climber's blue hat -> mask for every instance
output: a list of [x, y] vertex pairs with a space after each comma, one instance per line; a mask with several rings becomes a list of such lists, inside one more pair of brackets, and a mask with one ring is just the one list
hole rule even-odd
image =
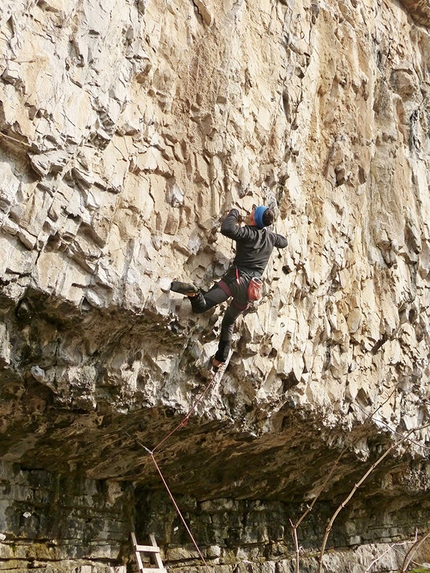
[[261, 229], [265, 226], [263, 222], [263, 216], [268, 207], [263, 206], [259, 206], [255, 208], [254, 213], [254, 219], [258, 228]]

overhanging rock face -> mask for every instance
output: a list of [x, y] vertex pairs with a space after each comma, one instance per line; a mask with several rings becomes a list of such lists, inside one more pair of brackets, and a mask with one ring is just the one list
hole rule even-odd
[[[350, 571], [355, 566], [398, 570], [417, 530], [419, 538], [430, 530], [428, 503], [430, 297], [429, 98], [427, 4], [335, 2], [218, 2], [47, 0], [36, 2], [4, 0], [1, 13], [0, 114], [0, 453], [2, 461], [0, 505], [1, 565], [19, 572], [28, 569], [124, 571], [132, 566], [128, 536], [132, 526], [140, 539], [155, 531], [167, 565], [178, 569], [201, 565], [169, 500], [149, 453], [177, 426], [210, 382], [207, 364], [216, 347], [224, 306], [203, 315], [192, 315], [188, 300], [168, 291], [171, 279], [188, 280], [205, 289], [226, 272], [233, 254], [232, 243], [219, 234], [221, 219], [232, 206], [248, 211], [255, 202], [276, 208], [276, 231], [289, 237], [288, 249], [274, 253], [266, 273], [263, 300], [237, 323], [233, 357], [223, 379], [212, 385], [189, 418], [154, 453], [210, 564], [218, 571], [293, 571], [295, 555], [290, 529], [314, 499], [318, 499], [297, 533], [308, 558], [301, 566], [317, 572], [317, 558], [330, 517], [351, 492], [355, 493], [331, 528], [328, 546], [338, 549], [326, 559], [328, 570]], [[416, 557], [430, 562], [424, 543]], [[400, 543], [396, 551], [386, 552], [386, 543]]]

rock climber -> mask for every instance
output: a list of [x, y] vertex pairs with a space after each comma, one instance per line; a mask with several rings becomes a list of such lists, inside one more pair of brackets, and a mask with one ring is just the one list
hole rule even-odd
[[187, 296], [191, 303], [193, 312], [202, 313], [232, 297], [232, 301], [226, 311], [222, 321], [220, 339], [217, 351], [212, 360], [212, 364], [215, 369], [220, 368], [226, 361], [230, 352], [235, 320], [249, 307], [248, 287], [252, 278], [261, 278], [274, 248], [285, 248], [288, 243], [287, 238], [268, 229], [274, 220], [274, 211], [266, 206], [253, 206], [252, 210], [246, 217], [242, 217], [237, 209], [233, 208], [226, 216], [221, 227], [221, 234], [236, 241], [236, 255], [229, 269], [219, 282], [215, 283], [209, 291], [205, 292], [190, 283], [175, 281], [171, 283], [170, 290]]

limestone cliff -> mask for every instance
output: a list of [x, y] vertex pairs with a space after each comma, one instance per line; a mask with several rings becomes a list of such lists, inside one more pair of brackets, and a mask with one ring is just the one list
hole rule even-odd
[[[363, 475], [388, 451], [333, 523], [324, 560], [324, 571], [398, 571], [416, 533], [418, 539], [430, 531], [429, 465], [430, 227], [429, 165], [430, 161], [430, 8], [427, 1], [306, 0], [1, 0], [0, 23], [0, 456], [0, 569], [123, 573], [135, 567], [127, 538], [133, 527], [141, 540], [154, 531], [168, 566], [184, 571], [202, 567], [147, 453], [178, 424], [208, 382], [205, 366], [215, 348], [224, 306], [206, 315], [192, 315], [188, 301], [168, 291], [171, 279], [190, 280], [204, 289], [223, 275], [233, 255], [231, 242], [219, 235], [220, 220], [233, 205], [246, 212], [255, 202], [276, 208], [276, 231], [289, 236], [289, 249], [274, 254], [265, 277], [265, 294], [258, 306], [238, 323], [233, 358], [222, 380], [199, 403], [189, 422], [160, 447], [157, 459], [214, 573], [250, 572], [287, 573], [295, 570], [291, 527], [317, 495], [315, 506], [297, 531], [303, 554], [300, 571], [314, 571], [327, 522]], [[425, 545], [416, 559], [430, 561]]]

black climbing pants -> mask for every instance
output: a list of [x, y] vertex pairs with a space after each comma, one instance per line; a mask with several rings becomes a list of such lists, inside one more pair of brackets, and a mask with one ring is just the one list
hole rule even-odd
[[221, 327], [220, 339], [217, 351], [215, 355], [216, 360], [223, 362], [227, 360], [231, 347], [231, 343], [234, 330], [234, 324], [239, 315], [243, 313], [248, 307], [247, 286], [248, 281], [243, 280], [238, 284], [228, 284], [223, 280], [214, 285], [208, 292], [200, 292], [197, 296], [189, 298], [192, 306], [193, 312], [198, 313], [202, 313], [217, 305], [222, 303], [232, 296], [233, 298], [224, 315]]

